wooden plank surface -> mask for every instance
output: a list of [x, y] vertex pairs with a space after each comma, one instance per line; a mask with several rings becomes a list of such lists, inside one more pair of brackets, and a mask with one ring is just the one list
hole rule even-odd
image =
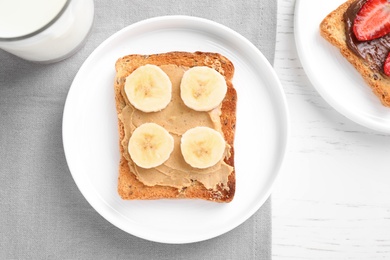
[[351, 121], [340, 114], [323, 100], [308, 79], [299, 60], [294, 39], [294, 0], [278, 0], [278, 18], [276, 50], [274, 67], [284, 87], [291, 116], [291, 133], [286, 158], [272, 195], [273, 225], [273, 259], [390, 259], [390, 135], [373, 131]]

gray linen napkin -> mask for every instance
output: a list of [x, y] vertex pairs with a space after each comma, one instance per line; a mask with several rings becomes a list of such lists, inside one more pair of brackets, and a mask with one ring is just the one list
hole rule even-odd
[[66, 96], [73, 79], [82, 63], [99, 44], [115, 32], [132, 23], [148, 18], [164, 15], [190, 15], [210, 19], [234, 29], [255, 44], [272, 63], [274, 56], [276, 21], [276, 0], [267, 0], [235, 1], [231, 0], [187, 1], [95, 0], [95, 19], [94, 26], [85, 46], [76, 54], [67, 60], [55, 64], [45, 65], [34, 64], [20, 59], [0, 50], [0, 172], [1, 176], [0, 189], [0, 259], [91, 259], [225, 259], [271, 259], [271, 207], [269, 199], [259, 211], [247, 221], [232, 231], [211, 240], [185, 245], [169, 245], [150, 242], [125, 233], [104, 220], [85, 200], [73, 181], [65, 160], [62, 142], [62, 115]]

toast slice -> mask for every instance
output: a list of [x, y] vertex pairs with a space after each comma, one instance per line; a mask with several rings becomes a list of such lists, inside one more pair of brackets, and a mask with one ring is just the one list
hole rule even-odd
[[346, 41], [346, 32], [344, 20], [344, 14], [348, 8], [356, 0], [348, 0], [326, 16], [320, 24], [320, 33], [323, 38], [339, 49], [341, 53], [356, 69], [361, 75], [365, 81], [371, 88], [374, 93], [380, 100], [383, 105], [390, 108], [390, 78], [377, 71], [372, 70], [367, 62], [362, 58], [358, 56], [348, 48]]
[[222, 102], [221, 109], [220, 120], [221, 130], [227, 143], [230, 147], [230, 156], [226, 156], [223, 160], [229, 166], [234, 167], [234, 142], [236, 119], [236, 109], [237, 95], [232, 83], [232, 79], [234, 74], [234, 66], [232, 62], [225, 57], [217, 53], [197, 52], [192, 53], [186, 52], [169, 52], [160, 54], [144, 55], [135, 54], [123, 57], [117, 60], [115, 66], [116, 72], [114, 84], [116, 107], [118, 118], [120, 156], [118, 184], [118, 193], [122, 199], [127, 200], [176, 199], [199, 199], [220, 202], [229, 202], [233, 199], [235, 192], [236, 178], [234, 168], [228, 177], [225, 185], [218, 185], [213, 189], [208, 189], [200, 182], [196, 180], [191, 180], [191, 184], [182, 188], [178, 188], [166, 185], [158, 185], [148, 186], [141, 182], [131, 170], [129, 165], [133, 163], [130, 157], [125, 155], [126, 146], [123, 143], [125, 136], [125, 124], [127, 123], [121, 115], [124, 109], [129, 103], [123, 90], [124, 88], [126, 77], [139, 67], [147, 64], [158, 65], [156, 66], [173, 65], [187, 69], [196, 66], [207, 66], [215, 69], [224, 76], [228, 87], [227, 94]]

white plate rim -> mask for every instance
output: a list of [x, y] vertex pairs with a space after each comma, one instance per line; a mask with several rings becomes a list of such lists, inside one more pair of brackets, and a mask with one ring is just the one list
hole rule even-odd
[[[362, 100], [372, 105], [373, 111], [356, 111], [353, 106], [337, 101], [332, 91], [328, 91], [329, 87], [327, 88], [326, 82], [320, 80], [316, 77], [316, 73], [319, 68], [313, 63], [311, 58], [306, 53], [304, 45], [302, 40], [305, 36], [306, 31], [300, 28], [301, 20], [305, 16], [301, 13], [307, 9], [304, 2], [309, 0], [297, 0], [295, 4], [294, 17], [294, 35], [298, 56], [305, 72], [313, 86], [323, 99], [338, 112], [350, 120], [360, 125], [373, 130], [384, 133], [390, 133], [390, 124], [389, 120], [382, 120], [380, 111], [375, 111], [375, 107], [383, 108], [376, 96], [373, 100], [367, 100], [371, 97], [363, 98]], [[318, 2], [318, 8], [323, 8], [322, 5], [329, 5], [329, 2]], [[312, 26], [316, 26], [319, 30], [319, 23], [311, 22], [306, 22]], [[329, 49], [333, 51], [336, 48], [329, 43]], [[344, 59], [337, 50], [335, 55], [339, 55], [340, 59]], [[344, 2], [340, 0], [340, 3], [333, 8], [335, 9]], [[323, 17], [318, 18], [322, 20], [328, 13], [325, 13]], [[363, 81], [360, 77], [357, 81], [361, 82]], [[332, 62], [330, 59], [325, 62]], [[328, 10], [329, 14], [333, 10]], [[369, 89], [365, 82], [364, 84]], [[349, 64], [346, 66], [353, 66]]]
[[110, 223], [128, 233], [144, 239], [156, 242], [174, 244], [181, 244], [197, 242], [207, 240], [221, 235], [231, 230], [240, 225], [253, 215], [264, 203], [270, 195], [274, 185], [269, 186], [265, 193], [266, 194], [257, 204], [251, 211], [246, 212], [240, 219], [224, 229], [207, 236], [199, 236], [194, 239], [190, 238], [180, 238], [168, 240], [161, 238], [152, 237], [144, 233], [138, 233], [126, 227], [121, 226], [106, 212], [100, 210], [96, 204], [96, 198], [100, 195], [89, 193], [83, 188], [79, 177], [75, 172], [74, 160], [67, 145], [71, 131], [67, 128], [71, 121], [70, 114], [70, 101], [75, 83], [80, 76], [84, 69], [93, 57], [99, 53], [111, 40], [127, 31], [151, 24], [163, 21], [183, 21], [206, 24], [224, 31], [229, 34], [234, 36], [239, 42], [243, 43], [254, 52], [261, 61], [268, 69], [270, 76], [274, 81], [275, 91], [279, 93], [280, 111], [282, 114], [284, 125], [282, 140], [281, 154], [277, 161], [277, 167], [272, 182], [274, 184], [282, 168], [288, 144], [288, 138], [290, 130], [289, 119], [289, 113], [287, 108], [287, 104], [282, 85], [279, 80], [275, 71], [260, 51], [247, 39], [233, 30], [216, 22], [203, 18], [181, 15], [169, 15], [150, 18], [130, 25], [118, 31], [101, 43], [89, 56], [82, 65], [77, 73], [69, 90], [65, 105], [63, 116], [63, 125], [62, 129], [63, 135], [63, 144], [65, 152], [65, 156], [72, 176], [81, 193], [93, 208]]

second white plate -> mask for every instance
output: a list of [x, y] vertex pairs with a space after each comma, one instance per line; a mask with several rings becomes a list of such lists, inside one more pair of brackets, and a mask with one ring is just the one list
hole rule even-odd
[[305, 71], [313, 85], [322, 97], [339, 112], [353, 121], [368, 128], [381, 132], [390, 133], [390, 108], [384, 107], [373, 93], [370, 88], [364, 81], [359, 73], [354, 68], [340, 53], [337, 49], [321, 37], [319, 33], [319, 25], [326, 15], [335, 9], [345, 1], [343, 0], [330, 0], [324, 1], [302, 0], [297, 0], [295, 10], [295, 38], [299, 57]]
[[[82, 194], [97, 212], [114, 225], [131, 234], [149, 240], [167, 243], [188, 243], [209, 239], [222, 234], [240, 225], [259, 209], [269, 196], [283, 160], [287, 142], [288, 124], [287, 106], [281, 84], [270, 64], [255, 46], [231, 29], [211, 21], [198, 18], [182, 16], [169, 16], [149, 19], [127, 27], [115, 34], [100, 45], [88, 58], [78, 72], [69, 91], [65, 106], [63, 120], [63, 139], [66, 158], [73, 177]], [[230, 204], [223, 204], [194, 200], [123, 201], [118, 195], [117, 184], [119, 153], [117, 119], [113, 86], [115, 61], [119, 58], [132, 53], [147, 54], [160, 53], [170, 51], [204, 51], [221, 53], [230, 59], [235, 65], [235, 73], [233, 83], [238, 92], [236, 137], [235, 142], [235, 159], [237, 182], [235, 198]]]

